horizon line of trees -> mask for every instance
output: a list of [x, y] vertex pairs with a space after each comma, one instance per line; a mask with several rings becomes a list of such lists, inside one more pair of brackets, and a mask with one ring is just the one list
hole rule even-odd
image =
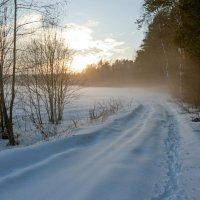
[[89, 86], [113, 86], [132, 85], [133, 83], [134, 65], [133, 61], [126, 59], [122, 59], [120, 60], [118, 59], [113, 62], [105, 60], [101, 60], [97, 63], [88, 65], [82, 72], [76, 75], [78, 80], [82, 83]]
[[87, 65], [85, 69], [81, 72], [74, 75], [79, 82], [80, 84], [88, 86], [148, 86], [153, 86], [157, 84], [163, 85], [166, 84], [165, 76], [163, 71], [161, 70], [144, 73], [143, 70], [140, 65], [138, 65], [135, 61], [127, 59], [117, 59], [113, 61], [104, 60], [100, 60], [98, 63], [94, 64]]

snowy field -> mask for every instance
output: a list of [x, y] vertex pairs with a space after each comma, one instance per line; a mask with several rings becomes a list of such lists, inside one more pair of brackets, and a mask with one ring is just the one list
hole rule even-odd
[[45, 199], [52, 200], [159, 200], [198, 200], [200, 196], [200, 123], [191, 123], [189, 115], [184, 114], [180, 108], [171, 100], [169, 96], [159, 92], [128, 88], [86, 88], [81, 91], [82, 94], [79, 100], [66, 109], [65, 117], [79, 116], [80, 119], [86, 117], [88, 113], [88, 109], [92, 107], [95, 101], [112, 97], [119, 98], [123, 101], [124, 105], [128, 105], [131, 98], [133, 98], [133, 103], [123, 109], [116, 115], [109, 117], [104, 123], [90, 124], [75, 129], [73, 135], [59, 139], [46, 142], [41, 142], [30, 146], [0, 151], [0, 199], [5, 200], [41, 200]]

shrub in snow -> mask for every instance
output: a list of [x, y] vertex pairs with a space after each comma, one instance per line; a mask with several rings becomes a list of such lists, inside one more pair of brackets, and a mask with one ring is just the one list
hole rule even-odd
[[93, 107], [94, 108], [89, 109], [89, 118], [91, 122], [101, 120], [99, 121], [104, 121], [107, 117], [116, 113], [123, 107], [122, 103], [120, 99], [116, 99], [112, 98], [108, 100], [104, 100], [100, 102], [96, 102]]

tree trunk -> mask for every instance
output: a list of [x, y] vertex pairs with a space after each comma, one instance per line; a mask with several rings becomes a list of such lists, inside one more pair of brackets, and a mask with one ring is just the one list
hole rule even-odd
[[13, 131], [13, 110], [15, 95], [15, 85], [16, 67], [16, 50], [17, 32], [17, 0], [14, 0], [14, 26], [13, 45], [13, 63], [12, 80], [11, 98], [10, 106], [10, 110], [9, 117], [5, 123], [6, 123], [6, 127], [8, 132], [8, 134], [10, 145], [15, 145], [15, 141]]
[[179, 61], [180, 59], [179, 64], [179, 70], [178, 68], [179, 72], [179, 91], [180, 99], [183, 100], [183, 68], [184, 56], [185, 58], [184, 53], [184, 49], [179, 48], [178, 50], [179, 54]]
[[5, 132], [4, 127], [4, 120], [2, 107], [1, 94], [0, 92], [0, 114], [1, 128], [2, 136], [3, 136]]
[[[162, 48], [165, 61], [165, 65], [164, 69], [166, 77], [167, 82], [169, 85], [169, 61], [165, 47], [162, 37], [160, 40]], [[162, 33], [161, 24], [159, 21], [159, 29], [160, 33]]]

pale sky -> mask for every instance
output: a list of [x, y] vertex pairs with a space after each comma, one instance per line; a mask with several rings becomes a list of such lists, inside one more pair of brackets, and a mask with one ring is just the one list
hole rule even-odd
[[[124, 58], [127, 59], [134, 59], [136, 50], [137, 52], [144, 36], [144, 30], [138, 30], [135, 22], [142, 14], [142, 8], [143, 0], [70, 0], [67, 6], [60, 10], [62, 26], [66, 27], [62, 32], [62, 33], [69, 48], [73, 49], [75, 53], [73, 57], [72, 66], [74, 70], [81, 71], [86, 65], [96, 63], [101, 59], [106, 60], [111, 60]], [[23, 15], [20, 18], [19, 23], [23, 23], [31, 19], [36, 21], [42, 17], [35, 12]], [[40, 26], [40, 24], [34, 24], [35, 27]], [[29, 26], [25, 27], [29, 29]]]
[[137, 30], [137, 26], [134, 22], [142, 15], [142, 6], [143, 0], [70, 0], [66, 10], [66, 13], [63, 17], [63, 24], [67, 25], [68, 29], [66, 34], [68, 38], [69, 42], [69, 46], [76, 50], [77, 50], [73, 63], [78, 69], [80, 64], [80, 59], [82, 62], [82, 64], [89, 64], [93, 62], [96, 62], [100, 59], [111, 59], [122, 58], [133, 59], [135, 55], [135, 52], [139, 47], [144, 36], [143, 34], [144, 30]]

